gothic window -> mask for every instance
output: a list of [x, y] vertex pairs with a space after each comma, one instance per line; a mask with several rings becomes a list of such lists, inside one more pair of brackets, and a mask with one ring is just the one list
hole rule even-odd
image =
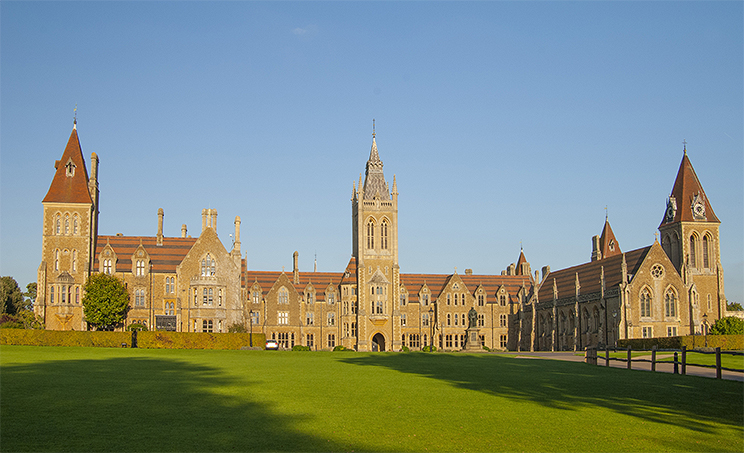
[[165, 314], [168, 315], [172, 316], [175, 315], [174, 304], [173, 302], [166, 302], [165, 305]]
[[367, 248], [370, 249], [374, 249], [374, 231], [375, 227], [373, 219], [367, 222]]
[[502, 349], [506, 349], [507, 347], [507, 335], [503, 334], [501, 335], [500, 336], [500, 346]]
[[712, 310], [712, 301], [711, 294], [707, 294], [707, 308], [709, 311]]
[[406, 295], [402, 293], [401, 295], [400, 293], [400, 304], [401, 306], [405, 306], [406, 304]]
[[663, 267], [659, 264], [656, 264], [652, 266], [651, 270], [651, 274], [654, 278], [659, 279], [663, 277], [664, 271]]
[[446, 303], [448, 306], [451, 305], [451, 295], [449, 294], [447, 294], [446, 301]]
[[710, 242], [709, 237], [710, 236], [706, 235], [703, 238], [702, 245], [703, 263], [703, 267], [707, 269], [711, 268], [710, 267], [709, 256], [709, 250]]
[[452, 325], [451, 318], [451, 314], [449, 313], [447, 313], [446, 318], [446, 322], [447, 326], [451, 326]]
[[455, 313], [454, 316], [454, 324], [455, 326], [459, 325], [459, 317], [457, 313]]
[[220, 288], [218, 291], [218, 306], [222, 306], [223, 302], [223, 290]]
[[54, 229], [56, 235], [60, 235], [61, 231], [61, 215], [59, 214], [57, 214], [55, 218], [55, 222]]
[[308, 292], [306, 295], [306, 303], [309, 304], [314, 304], [315, 295], [314, 292]]
[[112, 260], [110, 259], [104, 259], [103, 262], [103, 272], [106, 274], [111, 274], [112, 272]]
[[70, 233], [70, 223], [69, 214], [67, 214], [65, 215], [64, 224], [64, 233], [65, 235], [69, 235]]
[[50, 304], [54, 304], [55, 288], [56, 287], [52, 286], [50, 288]]
[[314, 313], [312, 312], [306, 312], [306, 325], [311, 326], [314, 324]]
[[145, 290], [143, 289], [135, 289], [135, 306], [138, 307], [144, 307], [145, 305]]
[[423, 297], [424, 305], [427, 306], [429, 305], [429, 294], [423, 294]]
[[381, 301], [376, 301], [376, 314], [383, 314], [383, 302]]
[[484, 314], [478, 314], [477, 319], [478, 327], [484, 327], [485, 323], [485, 318]]
[[383, 220], [383, 221], [381, 225], [381, 235], [380, 233], [381, 239], [381, 248], [384, 250], [388, 249], [388, 225], [387, 220]]
[[331, 312], [330, 311], [327, 315], [327, 325], [332, 326], [336, 325], [335, 324], [335, 313]]
[[283, 325], [288, 325], [289, 323], [289, 312], [285, 311], [279, 311], [277, 317], [278, 315], [278, 324]]
[[673, 289], [669, 288], [665, 295], [665, 317], [676, 317], [676, 295]]
[[77, 286], [75, 288], [75, 304], [79, 304], [80, 302], [80, 288], [81, 287]]
[[79, 218], [77, 214], [75, 214], [73, 218], [73, 233], [74, 235], [78, 235]]
[[63, 304], [67, 303], [67, 289], [66, 285], [62, 285], [61, 290], [61, 303]]
[[139, 276], [144, 276], [145, 274], [145, 261], [143, 260], [137, 260], [136, 263], [136, 275]]
[[641, 292], [640, 297], [640, 317], [651, 317], [651, 294], [648, 288], [644, 288]]
[[485, 301], [485, 297], [484, 294], [479, 294], [478, 297], [478, 305], [480, 306], [484, 306]]
[[331, 305], [334, 305], [335, 303], [335, 293], [333, 292], [331, 292], [327, 294], [327, 303]]
[[501, 306], [506, 306], [507, 297], [506, 294], [501, 294], [499, 297], [499, 302]]
[[429, 326], [429, 314], [427, 313], [423, 313], [422, 316], [422, 326]]
[[690, 236], [690, 246], [689, 261], [689, 265], [694, 268], [697, 267], [696, 254], [696, 245], [697, 239], [695, 235], [694, 234]]
[[402, 313], [401, 316], [401, 326], [406, 326], [407, 324], [407, 317], [406, 313]]
[[279, 290], [278, 295], [278, 303], [281, 304], [287, 304], [288, 302], [288, 292], [286, 288], [282, 286]]
[[351, 325], [351, 336], [356, 337], [357, 333], [356, 322], [352, 322]]
[[456, 292], [454, 295], [454, 305], [457, 306], [458, 304], [458, 296], [459, 296]]
[[54, 267], [55, 271], [59, 271], [59, 250], [55, 250], [55, 256]]
[[202, 259], [201, 264], [201, 276], [214, 276], [216, 272], [216, 261], [212, 258], [210, 254], [207, 254], [205, 258]]
[[211, 306], [213, 305], [213, 301], [214, 293], [213, 288], [203, 288], [202, 293], [202, 304], [205, 306]]
[[466, 320], [466, 316], [463, 312], [461, 315], [461, 317], [462, 325], [465, 326], [467, 325]]
[[252, 303], [255, 304], [259, 304], [260, 302], [260, 297], [261, 299], [260, 293], [258, 290], [254, 290], [252, 293]]
[[307, 347], [312, 348], [314, 347], [314, 335], [312, 334], [307, 334], [306, 339], [306, 345]]
[[507, 315], [505, 314], [501, 314], [499, 317], [499, 326], [502, 327], [507, 327]]
[[211, 320], [203, 320], [202, 325], [202, 332], [213, 332], [213, 321]]
[[73, 272], [76, 272], [77, 250], [73, 250], [72, 253], [72, 260], [71, 267]]

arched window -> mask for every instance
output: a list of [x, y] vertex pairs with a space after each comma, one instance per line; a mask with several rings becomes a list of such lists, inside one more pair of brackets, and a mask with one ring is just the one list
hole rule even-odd
[[696, 254], [696, 245], [697, 239], [695, 235], [694, 234], [690, 236], [690, 246], [689, 261], [689, 265], [694, 268], [697, 267]]
[[710, 236], [706, 235], [703, 238], [702, 246], [703, 262], [703, 268], [707, 268], [706, 269], [710, 268], [709, 255], [709, 250], [710, 242], [709, 237]]
[[381, 225], [381, 248], [385, 251], [388, 247], [388, 225], [387, 220], [383, 220], [382, 224]]
[[448, 306], [451, 305], [451, 295], [449, 294], [447, 294], [446, 303]]
[[456, 292], [454, 295], [454, 305], [457, 306], [458, 304], [458, 296], [459, 296]]
[[680, 255], [679, 257], [680, 242], [679, 238], [676, 233], [674, 233], [671, 240], [671, 249], [672, 253], [671, 256], [671, 260], [674, 266], [679, 269], [680, 265]]
[[480, 306], [484, 306], [485, 301], [485, 297], [484, 294], [479, 294], [478, 297], [478, 305]]
[[73, 272], [76, 272], [77, 250], [73, 250], [72, 253], [72, 259], [71, 268]]
[[75, 288], [75, 304], [79, 304], [80, 302], [80, 288], [81, 287], [77, 286]]
[[278, 293], [278, 303], [283, 304], [287, 304], [288, 302], [288, 292], [286, 288], [285, 287], [281, 287]]
[[651, 294], [648, 288], [644, 288], [641, 292], [640, 297], [640, 317], [651, 317]]
[[69, 235], [70, 233], [70, 223], [69, 214], [67, 214], [65, 215], [64, 224], [64, 229], [65, 235]]
[[73, 218], [73, 233], [74, 235], [78, 235], [79, 218], [77, 214], [75, 214]]
[[50, 304], [54, 304], [55, 288], [56, 287], [52, 286], [50, 288]]
[[112, 263], [111, 259], [104, 259], [103, 262], [103, 273], [107, 274], [111, 274], [112, 272]]
[[261, 295], [259, 291], [258, 290], [254, 290], [252, 293], [252, 303], [254, 304], [258, 304], [260, 303]]
[[447, 326], [451, 326], [451, 314], [449, 313], [447, 313], [446, 318], [446, 322]]
[[216, 261], [212, 258], [210, 254], [207, 254], [205, 258], [202, 259], [201, 266], [201, 276], [214, 276], [216, 272], [215, 273], [216, 267]]
[[55, 271], [59, 271], [59, 250], [55, 250], [55, 260], [54, 267]]
[[501, 306], [506, 306], [507, 297], [506, 294], [501, 294], [499, 297], [499, 301]]
[[367, 224], [367, 248], [370, 249], [374, 249], [375, 245], [374, 244], [374, 231], [375, 227], [374, 222], [373, 220], [369, 220]]
[[145, 261], [143, 260], [137, 260], [136, 263], [136, 275], [139, 276], [144, 276], [145, 274]]
[[673, 289], [669, 288], [665, 295], [665, 317], [676, 317], [676, 301], [677, 297]]
[[55, 234], [58, 235], [61, 233], [61, 215], [59, 214], [57, 214], [55, 219], [54, 230]]

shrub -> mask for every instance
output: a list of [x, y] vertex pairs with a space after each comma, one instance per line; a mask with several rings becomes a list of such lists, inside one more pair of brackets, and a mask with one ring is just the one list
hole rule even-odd
[[[159, 331], [150, 331], [138, 333], [138, 347], [157, 349], [163, 348], [168, 349], [240, 349], [250, 346], [251, 333], [202, 333]], [[252, 336], [254, 346], [261, 346], [265, 344], [265, 334], [253, 333]]]
[[42, 330], [20, 329], [0, 329], [0, 344], [7, 345], [57, 346], [107, 347], [116, 347], [129, 346], [131, 341], [131, 332], [80, 331], [64, 331]]
[[487, 351], [490, 352], [491, 350], [490, 348], [484, 345], [483, 344], [482, 348]]
[[148, 330], [147, 326], [141, 323], [131, 323], [127, 328], [128, 331], [146, 331]]
[[408, 347], [404, 345], [403, 344], [401, 351], [404, 352], [408, 352], [410, 351]]
[[297, 344], [299, 345], [295, 345], [292, 347], [292, 351], [309, 351], [311, 350], [309, 346], [305, 346], [301, 345]]
[[347, 348], [342, 345], [338, 345], [333, 348], [333, 351], [353, 351], [353, 349], [349, 349]]
[[744, 349], [744, 335], [689, 335], [678, 337], [642, 338], [618, 340], [618, 348], [625, 349], [630, 346], [632, 350], [651, 350], [654, 345], [659, 349], [680, 349], [683, 345], [688, 349], [696, 349], [702, 347], [707, 340], [708, 347], [714, 348], [719, 346], [723, 350], [740, 350]]
[[436, 346], [432, 345], [428, 345], [423, 348], [424, 353], [425, 352], [433, 352], [437, 351], [437, 350]]
[[717, 320], [710, 330], [710, 335], [744, 335], [744, 320], [737, 317], [729, 316]]
[[238, 323], [234, 323], [228, 327], [228, 333], [248, 333], [248, 329], [242, 324]]
[[0, 316], [0, 328], [24, 329], [25, 327], [21, 321], [18, 316], [13, 315], [5, 313]]

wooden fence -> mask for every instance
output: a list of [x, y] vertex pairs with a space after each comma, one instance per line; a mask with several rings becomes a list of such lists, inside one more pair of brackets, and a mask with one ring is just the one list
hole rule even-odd
[[[737, 356], [744, 356], [744, 352], [732, 351], [721, 351], [720, 347], [715, 348], [715, 351], [703, 351], [699, 350], [689, 351], [701, 354], [715, 354], [716, 358], [716, 365], [688, 363], [687, 358], [688, 349], [684, 346], [680, 349], [658, 349], [654, 346], [651, 350], [640, 350], [632, 351], [630, 347], [627, 348], [627, 358], [610, 357], [610, 349], [604, 349], [604, 356], [599, 354], [597, 348], [586, 348], [585, 362], [589, 364], [598, 365], [598, 359], [604, 359], [605, 365], [609, 367], [611, 361], [623, 362], [627, 362], [627, 369], [632, 369], [632, 362], [642, 362], [651, 363], [651, 371], [656, 371], [656, 365], [659, 363], [673, 363], [674, 369], [674, 374], [686, 374], [687, 366], [692, 366], [716, 369], [716, 378], [721, 379], [722, 370], [734, 372], [744, 373], [744, 369], [729, 368], [721, 366], [721, 355], [726, 354]], [[657, 352], [668, 353], [673, 353], [673, 360], [661, 360], [657, 359]], [[649, 352], [652, 359], [642, 358], [632, 358], [632, 352]], [[616, 352], [623, 350], [613, 350]]]

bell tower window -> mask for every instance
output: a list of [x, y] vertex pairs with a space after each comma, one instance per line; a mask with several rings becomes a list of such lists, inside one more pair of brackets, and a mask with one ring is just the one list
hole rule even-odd
[[371, 250], [375, 248], [374, 239], [374, 232], [375, 226], [374, 221], [370, 220], [367, 224], [367, 248]]
[[380, 238], [381, 236], [381, 247], [384, 251], [388, 249], [388, 224], [386, 220], [384, 220], [381, 225]]
[[694, 268], [698, 267], [697, 266], [696, 255], [696, 245], [697, 239], [695, 235], [691, 235], [690, 238], [690, 246], [689, 261], [689, 265]]
[[710, 268], [709, 253], [709, 249], [710, 243], [708, 234], [703, 237], [702, 245], [703, 265], [703, 267], [707, 269]]

